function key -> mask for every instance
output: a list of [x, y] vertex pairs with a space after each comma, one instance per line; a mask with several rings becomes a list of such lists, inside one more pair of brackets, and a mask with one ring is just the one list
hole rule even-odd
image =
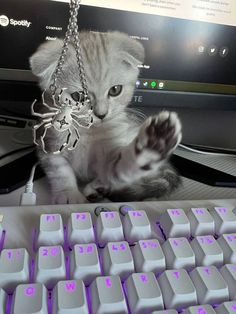
[[120, 241], [124, 240], [124, 236], [123, 229], [119, 213], [116, 211], [110, 211], [108, 212], [101, 212], [96, 221], [96, 227], [97, 239], [100, 246], [105, 246], [108, 242], [115, 241]]
[[85, 213], [72, 213], [70, 216], [68, 223], [68, 238], [70, 246], [72, 246], [76, 244], [83, 244], [95, 242], [95, 239], [93, 226], [92, 221], [91, 214], [89, 213], [83, 212]]
[[133, 211], [134, 211], [134, 208], [130, 206], [126, 205], [122, 205], [119, 209], [120, 214], [124, 216], [128, 213], [126, 212]]
[[13, 296], [12, 309], [12, 314], [32, 313], [43, 314], [48, 313], [47, 308], [47, 291], [44, 285], [40, 284], [41, 283], [37, 283], [35, 284], [24, 284], [17, 286], [15, 292]]
[[91, 290], [92, 310], [92, 314], [108, 314], [117, 313], [128, 314], [128, 311], [124, 294], [119, 276], [107, 276], [105, 277], [98, 277], [92, 282], [90, 290]]
[[150, 222], [145, 211], [141, 210], [139, 211], [128, 211], [123, 220], [124, 231], [126, 240], [130, 243], [132, 243], [145, 239], [150, 239], [152, 235], [151, 226]]
[[63, 226], [62, 219], [60, 214], [42, 214], [40, 217], [39, 233], [38, 238], [38, 246], [45, 245], [58, 245], [63, 244], [64, 240], [64, 231]]
[[101, 275], [101, 269], [99, 261], [98, 252], [97, 248], [95, 244], [79, 244], [75, 245], [71, 254], [71, 277], [77, 279], [82, 279], [86, 286], [90, 284], [96, 277]]
[[215, 225], [213, 217], [210, 215], [209, 211], [205, 208], [191, 208], [187, 214], [188, 218], [190, 222], [191, 235], [194, 237], [200, 235], [214, 235], [215, 233]]
[[135, 273], [131, 275], [127, 280], [125, 284], [126, 288], [127, 297], [131, 313], [141, 314], [145, 313], [149, 313], [155, 309], [160, 309], [158, 310], [164, 309], [163, 300], [160, 288], [158, 284], [154, 274], [151, 272], [147, 273]]
[[72, 280], [68, 281], [62, 281], [58, 282], [53, 291], [53, 314], [58, 314], [56, 313], [65, 314], [89, 314], [88, 305], [87, 303], [85, 287], [83, 281], [79, 280]]
[[190, 237], [190, 223], [183, 209], [168, 209], [161, 215], [160, 220], [161, 227], [166, 237]]
[[215, 223], [215, 231], [217, 235], [220, 235], [226, 233], [232, 233], [236, 232], [236, 216], [233, 212], [233, 211], [225, 207], [215, 207], [214, 209], [210, 211], [210, 212], [214, 219]]

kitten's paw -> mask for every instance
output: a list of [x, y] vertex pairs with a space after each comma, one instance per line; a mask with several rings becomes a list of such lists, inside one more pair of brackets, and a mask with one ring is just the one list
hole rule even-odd
[[52, 204], [79, 204], [88, 203], [88, 201], [84, 196], [79, 190], [75, 189], [76, 190], [70, 190], [57, 192], [53, 192], [52, 195]]
[[181, 129], [181, 124], [179, 118], [175, 112], [162, 111], [159, 115], [148, 118], [144, 123], [141, 128], [135, 144], [135, 152], [137, 156], [139, 164], [143, 167], [150, 168], [150, 164], [164, 159], [173, 152], [181, 140], [182, 136]]
[[105, 185], [100, 182], [95, 180], [95, 181], [92, 182], [86, 185], [83, 191], [83, 193], [89, 202], [97, 202], [102, 200], [107, 196], [109, 192], [109, 188]]

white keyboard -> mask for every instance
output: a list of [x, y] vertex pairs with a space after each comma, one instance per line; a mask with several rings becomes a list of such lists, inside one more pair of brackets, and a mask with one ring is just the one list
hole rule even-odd
[[0, 314], [31, 314], [35, 313], [64, 314], [123, 314], [127, 313], [136, 314], [236, 314], [236, 199], [234, 200], [146, 202], [122, 204], [118, 203], [100, 204], [18, 207], [0, 208]]

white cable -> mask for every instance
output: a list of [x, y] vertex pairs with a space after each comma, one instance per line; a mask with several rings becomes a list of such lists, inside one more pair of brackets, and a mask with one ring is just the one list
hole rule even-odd
[[192, 148], [187, 146], [183, 144], [179, 144], [178, 147], [182, 148], [182, 149], [190, 151], [196, 153], [205, 155], [218, 156], [219, 156], [236, 157], [236, 154], [232, 154], [222, 153], [209, 152], [205, 151]]
[[32, 167], [29, 179], [26, 184], [25, 187], [25, 191], [26, 192], [22, 193], [20, 203], [21, 206], [30, 205], [35, 205], [36, 203], [36, 195], [33, 191], [33, 183], [35, 172], [36, 169], [39, 164], [39, 162], [38, 162]]

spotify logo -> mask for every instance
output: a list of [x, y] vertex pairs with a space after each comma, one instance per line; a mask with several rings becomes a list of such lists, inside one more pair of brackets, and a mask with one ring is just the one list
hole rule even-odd
[[0, 15], [0, 26], [1, 26], [5, 27], [9, 25], [9, 18], [8, 17], [4, 15]]

